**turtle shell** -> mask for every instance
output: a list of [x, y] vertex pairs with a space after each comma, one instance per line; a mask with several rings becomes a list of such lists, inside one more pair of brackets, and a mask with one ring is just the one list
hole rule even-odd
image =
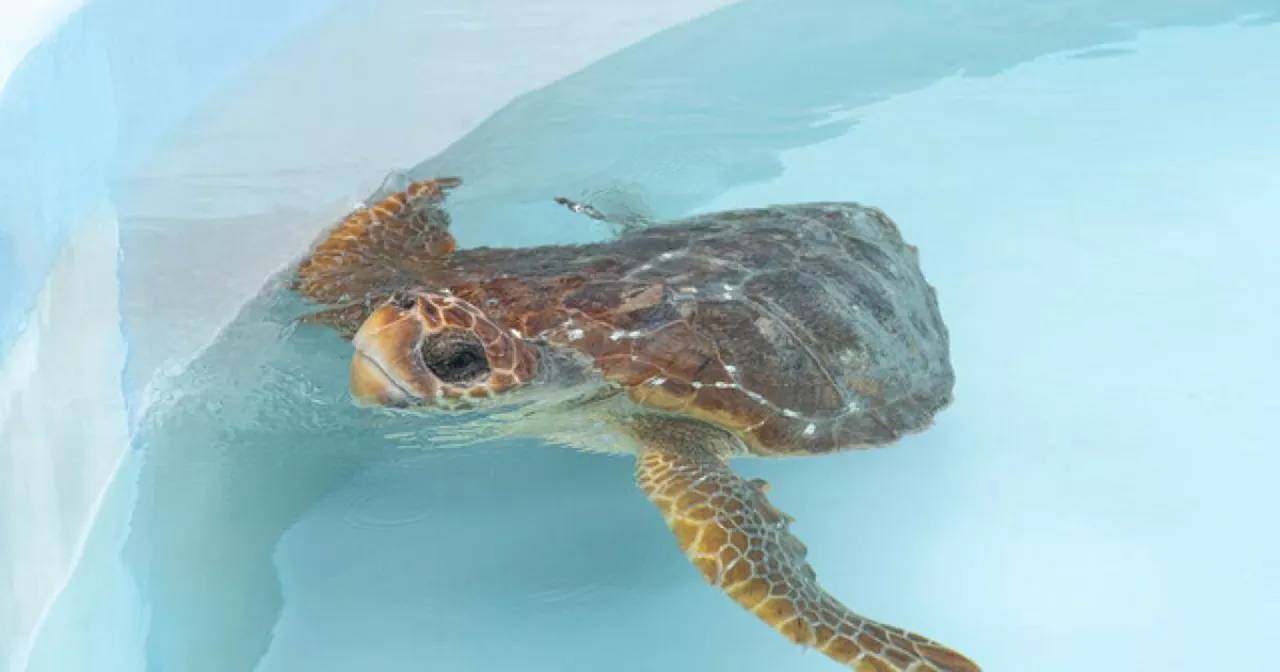
[[[954, 379], [949, 357], [949, 341], [933, 289], [922, 276], [915, 248], [904, 242], [896, 225], [879, 210], [852, 203], [812, 203], [710, 213], [632, 231], [607, 242], [582, 245], [454, 250], [444, 215], [434, 217], [442, 191], [429, 189], [421, 205], [391, 198], [388, 212], [356, 213], [303, 263], [297, 288], [311, 300], [335, 306], [310, 318], [350, 336], [376, 305], [401, 289], [445, 290], [473, 305], [496, 325], [534, 342], [577, 350], [593, 359], [603, 377], [625, 391], [639, 407], [698, 418], [736, 433], [755, 454], [806, 454], [885, 444], [930, 425], [934, 414], [950, 402]], [[411, 204], [412, 217], [396, 215]]]
[[455, 259], [458, 272], [493, 276], [455, 284], [450, 290], [529, 338], [577, 350], [593, 358], [605, 378], [622, 387], [640, 407], [699, 418], [735, 432], [755, 454], [806, 454], [885, 444], [930, 425], [934, 414], [950, 402], [954, 379], [949, 357], [949, 341], [934, 292], [921, 273], [915, 248], [904, 242], [896, 225], [879, 210], [849, 203], [815, 203], [713, 213], [643, 229], [604, 244], [510, 250], [479, 250], [473, 259], [463, 250]]

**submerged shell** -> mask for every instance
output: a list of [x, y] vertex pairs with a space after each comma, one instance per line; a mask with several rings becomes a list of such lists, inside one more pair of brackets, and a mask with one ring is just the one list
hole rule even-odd
[[739, 434], [757, 454], [805, 454], [888, 443], [929, 426], [935, 413], [950, 402], [954, 378], [949, 359], [948, 336], [931, 286], [922, 277], [915, 249], [904, 242], [895, 224], [879, 210], [848, 203], [816, 203], [714, 213], [653, 227], [598, 245], [458, 252], [456, 270], [494, 276], [456, 284], [450, 289], [527, 336], [578, 350], [594, 358], [606, 378], [627, 388], [632, 399], [644, 407], [701, 418]]

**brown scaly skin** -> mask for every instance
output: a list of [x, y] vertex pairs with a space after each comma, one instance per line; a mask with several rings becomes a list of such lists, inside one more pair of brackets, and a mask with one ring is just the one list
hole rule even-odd
[[788, 531], [792, 519], [767, 501], [768, 485], [762, 481], [745, 481], [730, 470], [726, 458], [734, 451], [732, 438], [697, 421], [640, 415], [631, 423], [634, 432], [643, 438], [648, 448], [638, 455], [637, 483], [660, 511], [683, 551], [708, 582], [719, 587], [739, 604], [798, 645], [815, 648], [858, 672], [923, 671], [975, 672], [980, 669], [972, 661], [938, 643], [902, 629], [872, 621], [854, 613], [820, 587], [815, 573], [806, 561], [807, 547]]
[[[498, 329], [473, 307], [455, 297], [424, 293], [405, 293], [375, 311], [366, 321], [354, 343], [356, 350], [351, 369], [352, 390], [356, 399], [367, 399], [376, 405], [396, 406], [409, 397], [434, 400], [438, 404], [464, 402], [468, 400], [493, 397], [530, 381], [536, 369], [536, 352], [509, 332]], [[483, 350], [489, 371], [483, 382], [463, 385], [450, 383], [434, 376], [419, 357], [413, 356], [419, 343], [463, 339], [472, 335]], [[384, 372], [398, 372], [395, 382]]]
[[[638, 484], [664, 517], [685, 553], [706, 579], [785, 636], [860, 672], [974, 672], [978, 665], [935, 641], [863, 618], [823, 591], [805, 558], [805, 546], [789, 532], [790, 518], [768, 503], [764, 482], [741, 480], [727, 466], [730, 456], [810, 455], [889, 444], [905, 434], [924, 430], [951, 400], [949, 345], [933, 291], [920, 274], [915, 252], [884, 213], [852, 203], [817, 203], [715, 213], [664, 225], [628, 230], [615, 240], [589, 245], [456, 250], [441, 203], [458, 178], [421, 181], [338, 224], [299, 267], [296, 290], [327, 309], [308, 318], [353, 338], [352, 393], [362, 403], [428, 412], [563, 388], [583, 391], [572, 407], [556, 407], [554, 422], [533, 427], [583, 428], [581, 438], [608, 443], [599, 449], [636, 453]], [[555, 431], [528, 430], [557, 441]]]
[[394, 193], [373, 206], [356, 210], [335, 227], [300, 265], [295, 289], [315, 300], [336, 303], [358, 298], [347, 288], [360, 282], [343, 274], [326, 274], [325, 270], [340, 267], [350, 272], [368, 264], [380, 264], [394, 260], [410, 273], [426, 261], [445, 257], [456, 249], [456, 242], [447, 229], [448, 219], [444, 212], [435, 206], [443, 200], [445, 191], [461, 184], [457, 177], [412, 183], [406, 191]]
[[446, 257], [456, 249], [456, 241], [447, 229], [450, 218], [438, 206], [446, 192], [462, 183], [457, 177], [414, 182], [404, 191], [394, 193], [373, 206], [356, 210], [328, 232], [325, 238], [298, 267], [292, 288], [313, 301], [331, 306], [328, 310], [309, 317], [308, 321], [324, 324], [335, 328], [348, 337], [354, 333], [353, 326], [363, 322], [375, 305], [388, 297], [391, 290], [375, 295], [370, 292], [378, 285], [388, 286], [415, 282], [420, 269]]

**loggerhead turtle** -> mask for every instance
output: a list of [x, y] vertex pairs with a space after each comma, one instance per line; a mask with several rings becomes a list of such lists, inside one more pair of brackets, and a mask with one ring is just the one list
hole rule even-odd
[[714, 213], [643, 228], [632, 227], [605, 243], [527, 248], [457, 250], [442, 203], [459, 178], [423, 180], [343, 220], [301, 261], [293, 288], [326, 308], [305, 319], [335, 328], [355, 345], [349, 385], [359, 403], [417, 413], [463, 408], [491, 411], [481, 423], [585, 450], [635, 454], [637, 483], [663, 516], [685, 554], [706, 579], [793, 642], [815, 649], [859, 672], [977, 671], [978, 666], [962, 655], [925, 637], [859, 616], [822, 589], [806, 558], [806, 547], [789, 530], [792, 519], [769, 503], [765, 481], [742, 479], [729, 468], [730, 457], [810, 456], [888, 444], [909, 433], [925, 430], [951, 399], [954, 378], [949, 359], [949, 340], [933, 291], [919, 269], [916, 248], [904, 242], [894, 222], [878, 210], [852, 203], [809, 203]]

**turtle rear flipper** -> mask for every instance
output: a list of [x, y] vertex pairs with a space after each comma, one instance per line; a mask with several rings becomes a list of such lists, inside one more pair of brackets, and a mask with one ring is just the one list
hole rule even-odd
[[456, 241], [449, 231], [449, 216], [441, 206], [447, 191], [460, 185], [462, 180], [456, 176], [410, 182], [404, 190], [395, 192], [373, 205], [356, 209], [330, 230], [298, 266], [292, 288], [311, 301], [331, 307], [303, 320], [333, 326], [346, 335], [352, 334], [371, 306], [385, 299], [398, 289], [420, 283], [425, 269], [448, 258], [456, 248]]
[[793, 642], [818, 649], [831, 658], [859, 672], [979, 672], [979, 667], [962, 655], [924, 637], [858, 616], [822, 589], [807, 561], [805, 545], [789, 532], [790, 517], [775, 508], [766, 498], [767, 485], [763, 481], [742, 479], [731, 471], [725, 460], [734, 450], [733, 439], [723, 432], [696, 421], [662, 416], [639, 416], [630, 428], [643, 445], [638, 457], [637, 482], [660, 511], [689, 559], [707, 580]]

